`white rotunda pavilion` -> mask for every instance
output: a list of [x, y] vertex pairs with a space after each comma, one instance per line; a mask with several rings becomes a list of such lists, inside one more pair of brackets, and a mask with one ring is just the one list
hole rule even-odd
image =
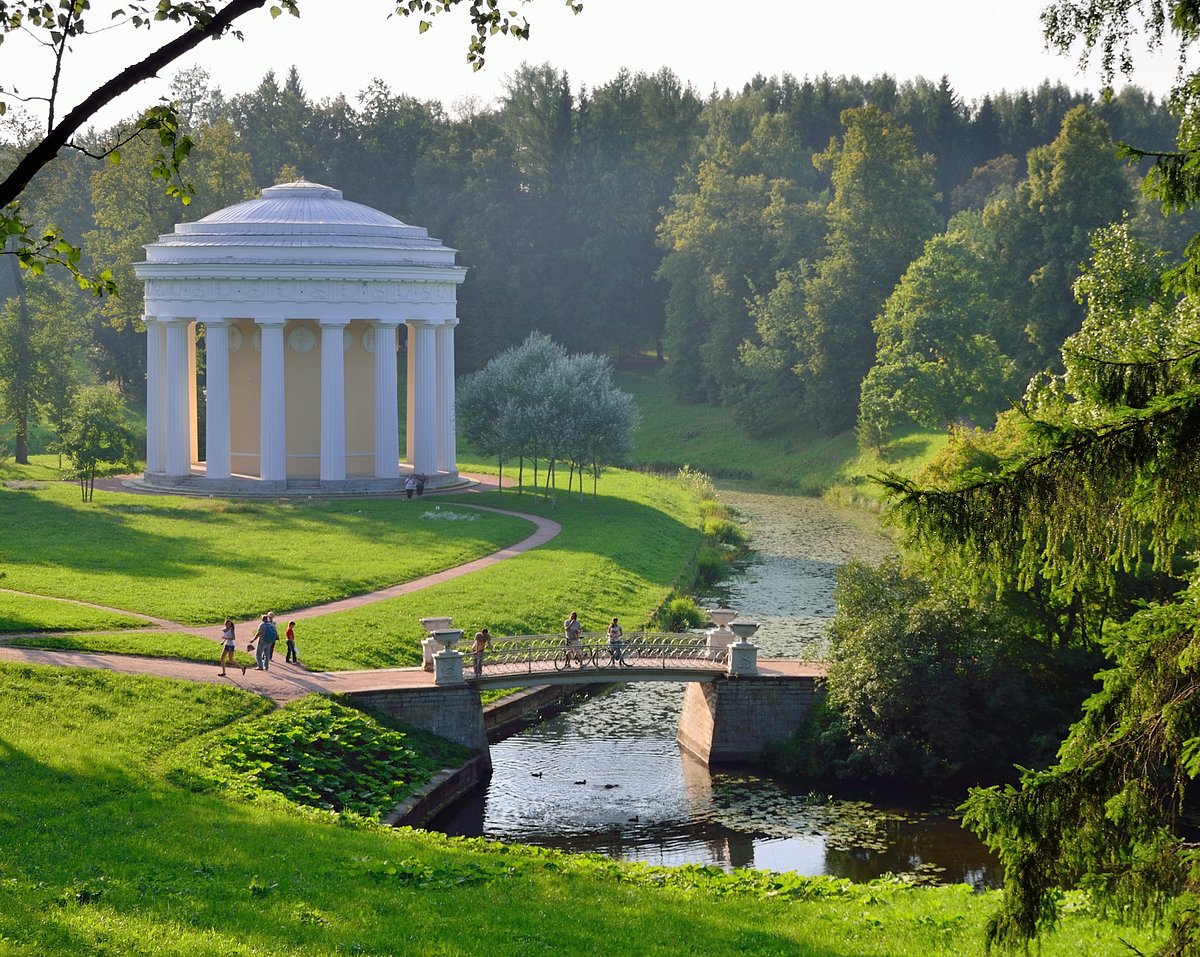
[[[345, 200], [340, 190], [303, 181], [263, 189], [261, 197], [220, 210], [196, 222], [180, 224], [146, 248], [147, 260], [134, 266], [144, 285], [147, 334], [147, 485], [219, 491], [387, 490], [401, 488], [408, 474], [422, 474], [431, 486], [456, 484], [454, 336], [457, 288], [467, 271], [454, 263], [456, 253], [426, 232], [369, 207]], [[399, 444], [398, 329], [405, 326], [407, 347], [406, 462], [401, 465]], [[197, 390], [197, 326], [203, 326], [205, 403], [204, 458], [200, 456]]]

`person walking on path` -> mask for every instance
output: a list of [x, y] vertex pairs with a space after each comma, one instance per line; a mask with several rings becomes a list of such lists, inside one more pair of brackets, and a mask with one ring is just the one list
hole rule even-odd
[[410, 473], [404, 484], [406, 499], [411, 500], [413, 497], [413, 493], [416, 487], [416, 481]]
[[488, 628], [484, 627], [475, 635], [473, 644], [471, 649], [473, 661], [474, 676], [478, 677], [482, 675], [482, 670], [484, 655], [491, 639]]
[[418, 474], [415, 479], [416, 487], [415, 491], [418, 498], [422, 497], [424, 492], [426, 481], [424, 474]]
[[289, 621], [285, 634], [286, 646], [286, 651], [285, 662], [298, 663], [298, 656], [296, 648], [294, 631], [295, 621]]
[[570, 667], [572, 656], [578, 661], [581, 669], [584, 667], [582, 636], [583, 630], [575, 611], [572, 611], [569, 616], [564, 622], [564, 634], [567, 648], [566, 653], [566, 666]]
[[278, 639], [278, 633], [268, 614], [264, 614], [253, 640], [257, 642], [256, 647], [251, 645], [256, 654], [256, 670], [267, 672], [275, 643]]
[[[223, 646], [219, 662], [221, 668], [220, 675], [225, 677], [227, 664], [237, 667], [235, 659], [236, 644], [234, 622], [228, 618], [224, 622], [222, 637]], [[246, 667], [242, 665], [242, 673], [246, 673]]]

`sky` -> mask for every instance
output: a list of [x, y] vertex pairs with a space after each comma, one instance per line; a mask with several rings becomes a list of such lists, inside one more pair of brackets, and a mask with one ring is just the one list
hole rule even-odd
[[[533, 26], [529, 42], [498, 35], [490, 39], [487, 66], [475, 73], [465, 60], [468, 32], [465, 8], [436, 18], [432, 29], [418, 36], [416, 18], [387, 17], [395, 3], [388, 0], [300, 0], [301, 18], [271, 17], [265, 8], [239, 20], [245, 38], [206, 43], [180, 66], [201, 65], [228, 97], [254, 88], [269, 69], [281, 77], [295, 64], [308, 95], [317, 100], [343, 93], [350, 99], [376, 77], [385, 81], [394, 93], [441, 101], [448, 110], [463, 98], [487, 104], [503, 94], [506, 77], [523, 62], [548, 62], [568, 73], [574, 88], [603, 85], [623, 67], [648, 73], [667, 66], [701, 94], [739, 88], [756, 74], [893, 76], [898, 80], [947, 77], [962, 99], [969, 103], [990, 92], [1033, 87], [1047, 77], [1078, 89], [1099, 90], [1097, 73], [1078, 73], [1075, 59], [1045, 50], [1038, 17], [1045, 0], [857, 0], [853, 3], [806, 0], [584, 0], [583, 12], [574, 16], [560, 0], [536, 0], [521, 8]], [[77, 41], [62, 80], [60, 115], [100, 81], [171, 36], [176, 27], [164, 25], [147, 32], [118, 27]], [[48, 56], [16, 34], [0, 45], [0, 85], [27, 94], [40, 92], [37, 81], [48, 76]], [[1135, 51], [1136, 81], [1159, 97], [1169, 89], [1176, 67], [1174, 52]], [[160, 80], [138, 87], [99, 117], [103, 126], [133, 114], [165, 94], [174, 69]], [[115, 3], [93, 0], [93, 23], [105, 24]]]

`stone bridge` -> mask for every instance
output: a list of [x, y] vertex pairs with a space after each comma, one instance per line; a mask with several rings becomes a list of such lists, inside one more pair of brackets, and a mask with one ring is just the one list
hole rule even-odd
[[675, 634], [641, 631], [627, 633], [616, 651], [602, 635], [584, 635], [582, 643], [569, 649], [561, 635], [539, 635], [494, 639], [480, 656], [455, 650], [463, 632], [448, 628], [449, 619], [424, 619], [430, 637], [424, 644], [426, 668], [435, 674], [434, 687], [381, 689], [353, 693], [360, 703], [478, 750], [490, 766], [480, 691], [484, 689], [580, 685], [594, 686], [637, 681], [687, 682], [677, 734], [678, 743], [708, 763], [745, 762], [758, 759], [767, 748], [792, 736], [805, 721], [826, 674], [823, 665], [786, 660], [758, 660], [756, 646], [748, 642], [758, 625], [733, 621], [736, 613], [719, 610], [711, 615], [718, 625], [704, 633]]

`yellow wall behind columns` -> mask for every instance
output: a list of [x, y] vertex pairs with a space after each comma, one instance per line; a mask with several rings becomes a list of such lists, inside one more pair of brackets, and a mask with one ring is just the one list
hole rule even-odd
[[345, 333], [349, 346], [346, 355], [345, 375], [346, 395], [346, 476], [369, 477], [374, 475], [375, 432], [374, 386], [375, 381], [373, 352], [368, 352], [364, 345], [364, 333], [370, 333], [369, 339], [373, 339], [374, 331], [369, 322], [357, 319], [350, 322]]
[[[284, 330], [284, 382], [271, 384], [283, 391], [286, 408], [285, 420], [287, 461], [286, 474], [290, 476], [316, 477], [320, 475], [320, 431], [321, 399], [320, 347], [321, 333], [318, 323], [312, 320], [294, 320], [287, 323]], [[291, 334], [298, 329], [307, 329], [313, 336], [312, 347], [308, 352], [298, 353], [292, 347]]]
[[260, 353], [251, 346], [256, 323], [250, 319], [239, 319], [231, 323], [231, 330], [236, 329], [241, 337], [241, 346], [235, 351], [231, 340], [230, 356], [231, 469], [233, 473], [258, 477], [260, 473], [259, 453], [260, 445], [260, 393], [259, 389]]
[[189, 324], [187, 333], [188, 349], [188, 408], [190, 463], [194, 466], [199, 463], [198, 424], [198, 388], [197, 365], [197, 344], [198, 324], [194, 321]]

